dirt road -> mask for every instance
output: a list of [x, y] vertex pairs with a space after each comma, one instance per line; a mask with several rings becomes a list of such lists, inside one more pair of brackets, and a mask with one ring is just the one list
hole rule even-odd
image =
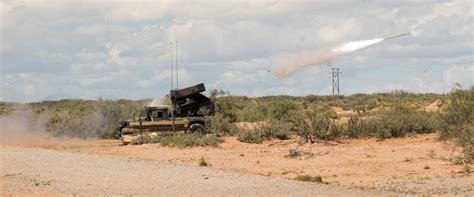
[[[51, 149], [102, 155], [112, 155], [138, 159], [152, 160], [176, 164], [196, 166], [200, 158], [204, 157], [208, 162], [212, 164], [211, 168], [242, 173], [261, 175], [293, 180], [298, 175], [320, 175], [324, 181], [332, 185], [339, 185], [346, 188], [357, 188], [374, 189], [412, 194], [473, 196], [474, 180], [473, 173], [465, 170], [474, 168], [470, 165], [456, 165], [452, 162], [460, 153], [460, 149], [452, 142], [439, 140], [437, 134], [433, 133], [400, 138], [396, 138], [381, 140], [371, 138], [361, 139], [343, 139], [336, 141], [299, 145], [298, 139], [265, 141], [261, 144], [251, 144], [240, 142], [234, 137], [226, 137], [224, 143], [217, 147], [172, 148], [154, 144], [122, 146], [120, 141], [116, 140], [66, 140], [60, 141], [56, 140], [49, 143], [27, 145], [22, 143], [21, 146], [32, 146]], [[288, 156], [289, 150], [297, 147], [302, 156], [292, 158]]]
[[387, 194], [386, 192], [349, 189], [339, 186], [328, 185], [319, 183], [309, 183], [256, 175], [233, 172], [205, 167], [175, 164], [161, 161], [131, 158], [124, 156], [104, 155], [38, 148], [16, 147], [10, 147], [2, 146], [0, 150], [0, 195], [64, 195], [128, 195], [151, 196], [161, 195], [208, 196], [220, 195], [281, 196], [349, 195], [374, 195]]
[[[42, 141], [15, 143], [5, 147], [0, 146], [0, 195], [5, 194], [132, 194], [152, 195], [156, 194], [171, 195], [177, 194], [188, 195], [228, 194], [239, 195], [290, 195], [341, 194], [368, 194], [363, 191], [348, 188], [360, 188], [384, 195], [388, 191], [396, 193], [426, 195], [450, 195], [473, 196], [474, 181], [472, 165], [457, 165], [452, 162], [460, 153], [460, 149], [453, 142], [439, 140], [436, 133], [381, 140], [371, 138], [363, 139], [342, 139], [338, 141], [299, 145], [298, 139], [265, 141], [261, 144], [249, 144], [237, 141], [236, 137], [226, 137], [224, 143], [217, 147], [172, 148], [154, 144], [122, 146], [119, 140], [46, 139]], [[329, 185], [291, 181], [298, 175], [319, 175]], [[297, 148], [301, 155], [297, 157], [288, 157], [289, 150]], [[211, 167], [198, 167], [199, 158], [205, 158]]]

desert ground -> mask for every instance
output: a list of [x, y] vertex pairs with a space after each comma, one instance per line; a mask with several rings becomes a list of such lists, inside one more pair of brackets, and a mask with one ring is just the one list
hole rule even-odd
[[[218, 147], [174, 148], [161, 146], [157, 144], [133, 145], [124, 145], [118, 140], [46, 140], [35, 143], [18, 143], [1, 146], [0, 192], [2, 196], [33, 195], [151, 195], [249, 195], [253, 196], [268, 195], [286, 196], [291, 195], [303, 196], [326, 195], [367, 195], [418, 194], [460, 196], [473, 196], [474, 180], [471, 170], [462, 165], [456, 165], [450, 160], [460, 154], [459, 149], [451, 142], [437, 140], [437, 133], [416, 135], [410, 137], [379, 140], [373, 138], [361, 139], [343, 139], [333, 142], [320, 142], [312, 144], [302, 144], [299, 139], [265, 141], [261, 144], [251, 144], [240, 142], [234, 137], [226, 137], [224, 142]], [[297, 175], [321, 175], [323, 183], [293, 181]], [[203, 158], [210, 166], [205, 167], [198, 166], [199, 161]]]

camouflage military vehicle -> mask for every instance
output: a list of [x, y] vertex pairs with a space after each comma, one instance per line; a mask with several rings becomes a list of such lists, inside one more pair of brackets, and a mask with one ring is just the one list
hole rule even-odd
[[178, 132], [205, 133], [207, 125], [206, 124], [205, 116], [209, 116], [214, 114], [214, 106], [211, 100], [201, 93], [205, 91], [205, 87], [202, 83], [187, 88], [179, 89], [170, 91], [170, 98], [172, 105], [168, 106], [163, 105], [159, 106], [146, 106], [145, 111], [146, 113], [144, 117], [138, 117], [124, 121], [119, 124], [119, 129], [121, 138], [124, 144], [127, 144], [139, 135], [162, 134]]

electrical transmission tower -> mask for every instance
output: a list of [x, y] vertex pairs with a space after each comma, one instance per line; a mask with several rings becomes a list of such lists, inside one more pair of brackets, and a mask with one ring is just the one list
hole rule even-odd
[[340, 94], [340, 90], [339, 85], [340, 77], [342, 74], [342, 72], [339, 72], [339, 68], [331, 68], [331, 73], [330, 73], [332, 77], [332, 93], [333, 97], [335, 95], [339, 96]]

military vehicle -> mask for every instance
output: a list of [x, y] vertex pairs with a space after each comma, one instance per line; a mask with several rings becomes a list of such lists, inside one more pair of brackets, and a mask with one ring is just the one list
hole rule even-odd
[[214, 115], [214, 106], [211, 100], [201, 93], [205, 91], [205, 87], [203, 83], [193, 86], [181, 89], [171, 90], [169, 96], [171, 102], [171, 106], [162, 105], [158, 106], [145, 106], [145, 116], [131, 119], [124, 121], [119, 124], [119, 128], [121, 139], [125, 145], [127, 144], [140, 135], [150, 135], [167, 134], [181, 132], [202, 133], [206, 133], [206, 127], [210, 126], [206, 124], [205, 116]]

